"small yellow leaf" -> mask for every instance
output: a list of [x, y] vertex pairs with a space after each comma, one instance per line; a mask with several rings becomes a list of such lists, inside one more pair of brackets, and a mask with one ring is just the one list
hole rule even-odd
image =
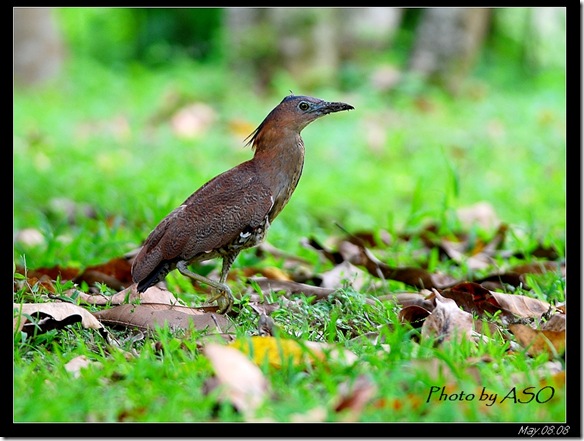
[[295, 340], [266, 336], [254, 336], [247, 339], [240, 339], [233, 342], [229, 345], [245, 353], [253, 359], [256, 364], [261, 365], [267, 361], [270, 366], [276, 368], [281, 368], [284, 363], [291, 363], [296, 366], [305, 365], [313, 365], [317, 362], [333, 362], [351, 364], [357, 360], [357, 356], [350, 351], [336, 346], [323, 343], [309, 341], [299, 342]]
[[293, 339], [284, 339], [268, 336], [253, 336], [248, 339], [238, 339], [229, 345], [235, 348], [250, 356], [257, 365], [261, 365], [267, 360], [270, 366], [277, 368], [281, 368], [286, 361], [293, 363], [295, 365], [310, 363], [314, 356]]

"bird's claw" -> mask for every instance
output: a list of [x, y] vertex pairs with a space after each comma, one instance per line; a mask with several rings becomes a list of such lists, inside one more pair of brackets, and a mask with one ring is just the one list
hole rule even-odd
[[232, 307], [234, 303], [234, 298], [231, 291], [226, 285], [225, 288], [219, 291], [217, 295], [210, 299], [210, 303], [211, 302], [217, 301], [218, 306], [217, 313], [222, 314], [226, 314], [231, 311]]

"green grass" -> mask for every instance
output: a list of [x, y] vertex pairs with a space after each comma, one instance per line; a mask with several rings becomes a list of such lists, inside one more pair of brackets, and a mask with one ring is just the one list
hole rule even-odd
[[[442, 219], [447, 211], [484, 200], [491, 204], [502, 221], [525, 228], [537, 236], [565, 237], [565, 102], [563, 84], [549, 82], [530, 89], [500, 89], [484, 81], [475, 86], [481, 91], [454, 99], [430, 88], [414, 94], [407, 91], [381, 95], [370, 89], [342, 93], [329, 90], [309, 92], [333, 100], [344, 100], [354, 105], [356, 110], [327, 117], [306, 128], [303, 135], [307, 149], [305, 171], [293, 198], [271, 230], [269, 240], [277, 246], [295, 246], [289, 235], [332, 234], [335, 221], [350, 229], [377, 229], [402, 230], [432, 219]], [[243, 134], [230, 131], [230, 122], [241, 119], [254, 128], [288, 91], [283, 89], [281, 96], [257, 97], [235, 83], [234, 90], [221, 90], [233, 82], [226, 71], [206, 66], [180, 65], [152, 72], [131, 66], [122, 74], [109, 72], [99, 65], [71, 66], [69, 71], [51, 88], [16, 93], [14, 103], [14, 228], [36, 227], [55, 237], [71, 229], [53, 202], [63, 197], [96, 210], [98, 223], [86, 222], [81, 215], [74, 226], [90, 230], [69, 240], [89, 240], [89, 244], [59, 245], [73, 261], [89, 263], [106, 257], [101, 249], [97, 257], [90, 254], [95, 242], [91, 235], [113, 235], [105, 240], [113, 244], [107, 257], [119, 255], [122, 249], [138, 245], [154, 224], [209, 178], [251, 157], [251, 149], [243, 147]], [[194, 140], [177, 139], [166, 124], [153, 125], [150, 121], [157, 115], [165, 115], [169, 94], [185, 102], [201, 101], [215, 109], [216, 123]], [[64, 258], [45, 254], [45, 250], [22, 250], [17, 246], [17, 255], [25, 251], [32, 267], [62, 262]], [[420, 111], [414, 102], [422, 98], [430, 103], [432, 111]], [[112, 227], [103, 228], [103, 218], [114, 219]], [[81, 67], [92, 70], [93, 76], [84, 75]]]
[[[230, 130], [232, 121], [242, 120], [253, 129], [290, 90], [354, 104], [355, 111], [328, 116], [303, 131], [307, 151], [304, 173], [293, 199], [270, 229], [268, 240], [277, 247], [311, 260], [316, 273], [327, 269], [312, 251], [301, 247], [300, 238], [312, 236], [323, 242], [342, 233], [336, 222], [349, 230], [417, 231], [428, 222], [437, 222], [444, 233], [458, 229], [455, 209], [481, 201], [489, 201], [502, 221], [512, 226], [504, 248], [527, 253], [526, 262], [535, 243], [554, 246], [562, 255], [565, 247], [565, 91], [562, 75], [530, 80], [528, 84], [499, 82], [493, 69], [483, 72], [456, 99], [430, 87], [421, 89], [406, 85], [394, 91], [379, 93], [365, 83], [350, 92], [325, 88], [303, 92], [294, 84], [283, 85], [278, 96], [256, 96], [248, 84], [220, 66], [182, 62], [153, 71], [131, 64], [126, 71], [111, 71], [98, 64], [82, 60], [68, 66], [64, 75], [46, 88], [14, 92], [14, 233], [30, 227], [41, 231], [45, 242], [34, 246], [14, 242], [14, 261], [32, 268], [57, 265], [83, 267], [107, 261], [137, 247], [157, 222], [209, 178], [252, 156], [251, 149], [243, 147], [244, 134]], [[526, 375], [521, 388], [554, 381], [531, 376], [549, 360], [545, 357], [530, 357], [522, 352], [507, 355], [508, 344], [500, 335], [483, 344], [434, 347], [430, 341], [419, 340], [416, 329], [399, 324], [394, 304], [366, 302], [373, 296], [402, 290], [404, 286], [388, 281], [380, 291], [343, 289], [333, 300], [313, 303], [300, 297], [297, 309], [280, 309], [272, 315], [278, 327], [300, 339], [335, 343], [354, 351], [361, 361], [351, 369], [341, 365], [273, 369], [261, 367], [276, 393], [258, 416], [284, 422], [324, 407], [326, 421], [342, 421], [343, 415], [333, 411], [343, 385], [365, 375], [376, 387], [375, 397], [359, 416], [360, 421], [419, 422], [559, 422], [565, 420], [565, 397], [560, 388], [549, 405], [505, 403], [488, 407], [476, 400], [465, 404], [427, 399], [431, 387], [448, 385], [453, 393], [484, 388], [503, 397], [514, 385], [503, 380], [518, 374]], [[144, 422], [241, 421], [241, 415], [202, 391], [213, 370], [197, 346], [197, 332], [173, 334], [163, 329], [136, 342], [125, 332], [117, 333], [123, 349], [136, 355], [126, 359], [122, 350], [110, 348], [101, 337], [76, 325], [25, 339], [17, 332], [14, 344], [14, 421], [19, 422]], [[208, 130], [192, 140], [177, 139], [165, 121], [171, 96], [183, 103], [202, 102], [212, 107], [217, 118]], [[467, 270], [431, 256], [419, 256], [419, 241], [392, 243], [383, 259], [389, 264], [404, 266], [430, 262], [431, 267], [462, 278]], [[550, 301], [565, 301], [565, 283], [559, 274], [530, 279], [533, 290], [526, 294]], [[244, 301], [236, 323], [241, 336], [254, 333], [257, 317]], [[63, 364], [81, 354], [96, 362], [72, 379]], [[424, 363], [439, 359], [454, 369], [454, 380], [436, 378]], [[381, 333], [390, 350], [358, 338], [387, 324]], [[488, 356], [495, 361], [473, 364], [480, 374], [479, 383], [470, 376], [470, 360]], [[234, 267], [244, 267], [257, 259], [251, 251], [241, 255]], [[67, 217], [57, 199], [75, 201], [75, 213]], [[171, 274], [168, 287], [177, 288], [183, 282]], [[154, 348], [157, 341], [165, 348], [162, 353]], [[277, 259], [262, 264], [281, 266]], [[162, 114], [162, 123], [151, 122]]]
[[[559, 422], [565, 419], [564, 392], [558, 387], [550, 406], [535, 402], [520, 404], [518, 400], [526, 401], [529, 397], [519, 392], [532, 386], [537, 393], [547, 381], [532, 374], [548, 360], [542, 357], [531, 359], [520, 354], [509, 356], [505, 354], [506, 345], [501, 340], [479, 345], [446, 345], [437, 349], [430, 342], [416, 343], [412, 337], [412, 330], [402, 326], [387, 328], [382, 334], [390, 351], [361, 339], [345, 339], [343, 327], [361, 332], [369, 327], [356, 325], [353, 320], [366, 313], [370, 320], [396, 320], [387, 304], [374, 307], [364, 307], [358, 293], [348, 293], [342, 304], [357, 300], [359, 315], [350, 306], [337, 315], [336, 330], [328, 329], [330, 324], [319, 323], [319, 313], [308, 307], [300, 319], [310, 322], [302, 333], [304, 338], [323, 339], [338, 342], [358, 355], [360, 362], [350, 368], [333, 362], [306, 370], [287, 363], [280, 369], [262, 368], [274, 392], [267, 404], [259, 410], [258, 417], [275, 421], [291, 421], [294, 415], [303, 415], [306, 420], [319, 409], [325, 409], [327, 422], [343, 421], [345, 414], [334, 412], [334, 403], [338, 401], [344, 386], [353, 384], [360, 375], [368, 378], [376, 388], [375, 396], [360, 416], [360, 421], [381, 422], [450, 422], [454, 421], [495, 422]], [[108, 348], [103, 340], [73, 325], [68, 329], [39, 336], [15, 344], [14, 388], [16, 392], [14, 410], [15, 420], [19, 422], [130, 422], [177, 422], [242, 421], [242, 416], [225, 403], [217, 406], [216, 396], [204, 394], [204, 382], [213, 374], [210, 365], [197, 348], [197, 332], [173, 334], [163, 328], [140, 342], [131, 342], [125, 334], [117, 334], [120, 339], [126, 338], [123, 350], [135, 349], [136, 356], [128, 357], [119, 349]], [[95, 363], [81, 371], [77, 379], [64, 370], [64, 364], [78, 355], [84, 355]], [[447, 387], [448, 396], [462, 392], [475, 395], [474, 399], [462, 403], [440, 398], [441, 393], [431, 394], [433, 387]], [[435, 360], [442, 360], [445, 366], [451, 366], [456, 380], [437, 374], [428, 366]], [[483, 389], [499, 397], [490, 407], [478, 399]], [[497, 362], [472, 364], [469, 358], [492, 357]], [[479, 383], [471, 376], [472, 369], [477, 369], [481, 379]], [[512, 378], [522, 372], [522, 381]], [[283, 321], [276, 316], [276, 323], [283, 325]], [[291, 316], [287, 320], [294, 321], [299, 317]], [[550, 377], [546, 384], [554, 384]]]

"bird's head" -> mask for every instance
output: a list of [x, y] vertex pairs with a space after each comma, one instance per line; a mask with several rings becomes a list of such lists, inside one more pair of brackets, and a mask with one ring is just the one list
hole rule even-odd
[[289, 95], [284, 98], [267, 116], [254, 132], [246, 138], [247, 144], [251, 144], [255, 149], [255, 145], [261, 138], [262, 132], [274, 129], [282, 131], [283, 129], [299, 133], [311, 122], [325, 115], [336, 112], [355, 109], [351, 105], [341, 102], [331, 102], [308, 96], [303, 96]]

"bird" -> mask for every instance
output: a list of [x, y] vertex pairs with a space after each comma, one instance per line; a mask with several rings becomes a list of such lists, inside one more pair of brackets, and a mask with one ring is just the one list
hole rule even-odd
[[[351, 105], [341, 102], [331, 102], [309, 96], [295, 95], [291, 93], [282, 100], [244, 141], [246, 146], [251, 146], [254, 157], [214, 177], [189, 196], [183, 203], [168, 214], [150, 233], [132, 262], [131, 273], [138, 292], [142, 293], [152, 286], [164, 280], [168, 273], [176, 269], [184, 276], [210, 286], [216, 293], [208, 302], [217, 302], [217, 314], [227, 314], [233, 307], [234, 297], [226, 281], [230, 268], [241, 251], [258, 245], [264, 240], [269, 227], [288, 202], [297, 186], [304, 167], [305, 149], [300, 133], [308, 124], [327, 114], [354, 109]], [[191, 263], [222, 258], [222, 266], [218, 281], [193, 272], [188, 267]]]

